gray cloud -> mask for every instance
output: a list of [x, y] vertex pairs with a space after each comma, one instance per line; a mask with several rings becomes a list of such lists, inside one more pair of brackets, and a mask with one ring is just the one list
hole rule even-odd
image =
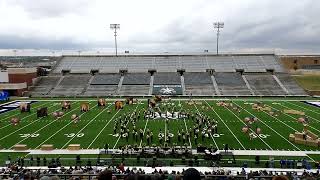
[[27, 14], [33, 18], [49, 18], [62, 16], [68, 14], [84, 14], [92, 1], [82, 0], [9, 0], [11, 1], [6, 1], [12, 6], [16, 6], [22, 8]]
[[[212, 21], [221, 20], [225, 22], [225, 27], [221, 32], [221, 36], [220, 47], [222, 51], [226, 51], [246, 49], [266, 49], [303, 50], [316, 52], [320, 52], [320, 22], [317, 21], [319, 13], [320, 1], [312, 0], [299, 1], [285, 0], [280, 2], [275, 0], [264, 0], [256, 1], [252, 0], [238, 1], [234, 0], [222, 1], [201, 0], [184, 13], [179, 13], [180, 6], [175, 3], [177, 14], [170, 14], [170, 21], [159, 22], [160, 26], [152, 30], [148, 30], [148, 24], [140, 30], [131, 31], [126, 28], [127, 35], [120, 29], [119, 42], [119, 49], [123, 50], [144, 51], [203, 51], [203, 49], [208, 49], [215, 52], [216, 34], [213, 28]], [[91, 40], [89, 34], [95, 35], [99, 28], [90, 22], [98, 18], [102, 18], [96, 23], [110, 23], [101, 21], [109, 18], [109, 22], [114, 22], [119, 18], [122, 24], [131, 23], [129, 17], [127, 23], [125, 20], [134, 13], [149, 8], [158, 8], [156, 7], [140, 7], [140, 4], [134, 7], [126, 14], [117, 14], [113, 15], [107, 14], [101, 9], [94, 12], [88, 10], [92, 1], [87, 0], [51, 0], [47, 1], [19, 0], [13, 0], [8, 4], [22, 7], [33, 19], [34, 17], [43, 19], [59, 17], [63, 19], [67, 15], [73, 14], [78, 23], [88, 24], [87, 30], [80, 34], [75, 22], [74, 34], [69, 32], [67, 36], [38, 36], [36, 34], [32, 37], [21, 36], [17, 33], [12, 32], [8, 35], [0, 32], [0, 48], [21, 48], [74, 49], [81, 48], [85, 49], [96, 48], [113, 48], [113, 38], [111, 32], [106, 32], [108, 37], [102, 36], [98, 36]], [[158, 14], [154, 17], [161, 19], [162, 14]], [[61, 21], [56, 28], [63, 28]], [[99, 5], [102, 1], [93, 1]], [[64, 30], [70, 31], [71, 26]], [[187, 3], [190, 1], [183, 1], [182, 3]], [[41, 26], [37, 30], [42, 31]], [[164, 9], [163, 13], [167, 13]]]

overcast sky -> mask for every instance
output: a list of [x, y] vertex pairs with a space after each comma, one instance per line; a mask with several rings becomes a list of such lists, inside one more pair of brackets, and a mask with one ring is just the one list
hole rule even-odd
[[212, 22], [221, 21], [225, 22], [225, 28], [221, 31], [220, 42], [220, 50], [224, 52], [251, 51], [313, 52], [320, 52], [320, 0], [314, 0], [115, 0], [111, 1], [107, 0], [0, 0], [0, 49], [50, 49], [59, 50], [64, 49], [84, 51], [88, 50], [112, 52], [114, 48], [114, 38], [113, 33], [109, 28], [109, 23], [118, 23], [122, 25], [118, 33], [118, 45], [120, 53], [126, 50], [133, 52], [203, 52], [205, 48], [212, 52], [216, 51], [216, 36]]

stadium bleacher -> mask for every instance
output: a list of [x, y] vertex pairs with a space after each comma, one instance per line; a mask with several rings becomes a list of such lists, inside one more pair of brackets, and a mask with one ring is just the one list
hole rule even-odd
[[124, 77], [121, 88], [120, 87], [119, 94], [122, 95], [141, 95], [141, 96], [150, 94], [149, 93], [150, 85], [150, 77], [151, 77], [149, 73], [128, 73], [124, 75]]
[[219, 88], [219, 90], [221, 93], [221, 95], [251, 95], [250, 91], [247, 87], [243, 79], [242, 78], [241, 74], [237, 72], [231, 73], [216, 72], [214, 75], [215, 78]]
[[37, 83], [35, 87], [33, 88], [32, 89], [31, 95], [36, 96], [40, 96], [47, 95], [52, 89], [57, 84], [61, 77], [59, 76], [43, 76], [45, 77], [41, 77], [39, 81]]
[[152, 76], [154, 76], [154, 83], [152, 84], [159, 85], [176, 85], [181, 84], [181, 80], [180, 75], [176, 72], [172, 72], [164, 73], [158, 72], [160, 73], [156, 73]]
[[294, 95], [307, 95], [306, 93], [297, 83], [289, 74], [283, 73], [279, 73], [275, 75], [278, 77], [278, 78], [286, 88], [289, 92], [289, 94]]
[[202, 95], [211, 96], [215, 94], [215, 92], [213, 86], [212, 80], [209, 73], [205, 72], [186, 72], [182, 75], [184, 76], [185, 90], [185, 94], [188, 95], [193, 94], [191, 95], [195, 95], [204, 96]]
[[127, 73], [129, 74], [125, 74], [124, 79], [122, 83], [124, 85], [149, 85], [150, 83], [150, 74], [148, 73]]
[[246, 74], [245, 76], [248, 81], [250, 85], [250, 86], [254, 92], [255, 95], [287, 95], [276, 81], [271, 74], [263, 73], [248, 73], [250, 74]]
[[118, 89], [118, 85], [89, 85], [87, 89], [84, 93], [83, 95], [86, 96], [91, 96], [95, 97], [112, 95], [116, 95], [117, 89]]
[[281, 65], [277, 60], [274, 55], [232, 55], [228, 56], [196, 55], [190, 56], [140, 56], [142, 57], [134, 56], [122, 56], [118, 57], [108, 56], [103, 57], [91, 56], [76, 57], [72, 56], [67, 56], [62, 59], [54, 70], [53, 73], [61, 73], [62, 70], [71, 70], [83, 71], [84, 73], [89, 72], [93, 69], [97, 69], [101, 73], [116, 73], [123, 69], [128, 69], [128, 72], [148, 72], [149, 69], [157, 69], [158, 72], [175, 72], [179, 69], [184, 69], [188, 72], [204, 72], [208, 69], [214, 69], [218, 72], [235, 72], [235, 69], [242, 69], [250, 71], [265, 71], [265, 69], [273, 69], [277, 72], [282, 72], [284, 71]]
[[92, 76], [89, 74], [75, 74], [73, 75], [68, 75], [63, 77], [63, 78], [60, 82], [50, 93], [50, 95], [55, 96], [72, 96], [81, 95], [84, 89], [87, 85], [89, 81]]
[[119, 82], [120, 78], [120, 74], [97, 74], [99, 75], [95, 75], [91, 83], [89, 84], [94, 85], [117, 85]]
[[[48, 77], [43, 77], [40, 81], [33, 89], [30, 95], [37, 96], [59, 96], [63, 95], [82, 96], [125, 95], [151, 95], [152, 91], [152, 85], [181, 85], [183, 89], [183, 94], [188, 95], [192, 94], [201, 96], [224, 95], [228, 96], [273, 95], [307, 95], [285, 71], [275, 55], [263, 55], [223, 55], [219, 56], [211, 55], [161, 55], [121, 56], [117, 57], [111, 56], [64, 56], [57, 64]], [[65, 76], [60, 76], [63, 71], [70, 72]], [[213, 77], [206, 71], [214, 72]], [[177, 71], [184, 72], [182, 77]], [[125, 72], [122, 77], [119, 72]], [[151, 76], [149, 72], [156, 72]], [[93, 71], [98, 72], [91, 76]], [[240, 72], [246, 73], [242, 76]], [[274, 75], [268, 74], [271, 71]]]

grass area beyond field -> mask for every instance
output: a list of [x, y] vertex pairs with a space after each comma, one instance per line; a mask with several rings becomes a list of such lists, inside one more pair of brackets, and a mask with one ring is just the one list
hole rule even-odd
[[300, 85], [301, 86], [306, 89], [309, 90], [315, 90], [319, 91], [320, 89], [320, 75], [302, 75], [300, 76], [294, 76], [294, 77]]

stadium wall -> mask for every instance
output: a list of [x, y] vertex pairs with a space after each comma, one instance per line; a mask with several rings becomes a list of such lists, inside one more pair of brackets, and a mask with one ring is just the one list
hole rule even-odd
[[303, 68], [303, 66], [308, 65], [320, 65], [320, 56], [315, 56], [309, 55], [311, 56], [306, 55], [302, 56], [290, 55], [282, 55], [284, 56], [280, 56], [280, 59], [285, 68], [289, 70], [295, 70]]
[[12, 83], [22, 83], [26, 82], [28, 86], [32, 85], [34, 77], [35, 78], [37, 78], [37, 72], [36, 68], [9, 68], [8, 70], [9, 78], [9, 82]]
[[1, 70], [0, 73], [0, 83], [5, 83], [9, 82], [9, 77], [8, 79], [9, 75], [8, 77], [8, 71], [6, 70]]

